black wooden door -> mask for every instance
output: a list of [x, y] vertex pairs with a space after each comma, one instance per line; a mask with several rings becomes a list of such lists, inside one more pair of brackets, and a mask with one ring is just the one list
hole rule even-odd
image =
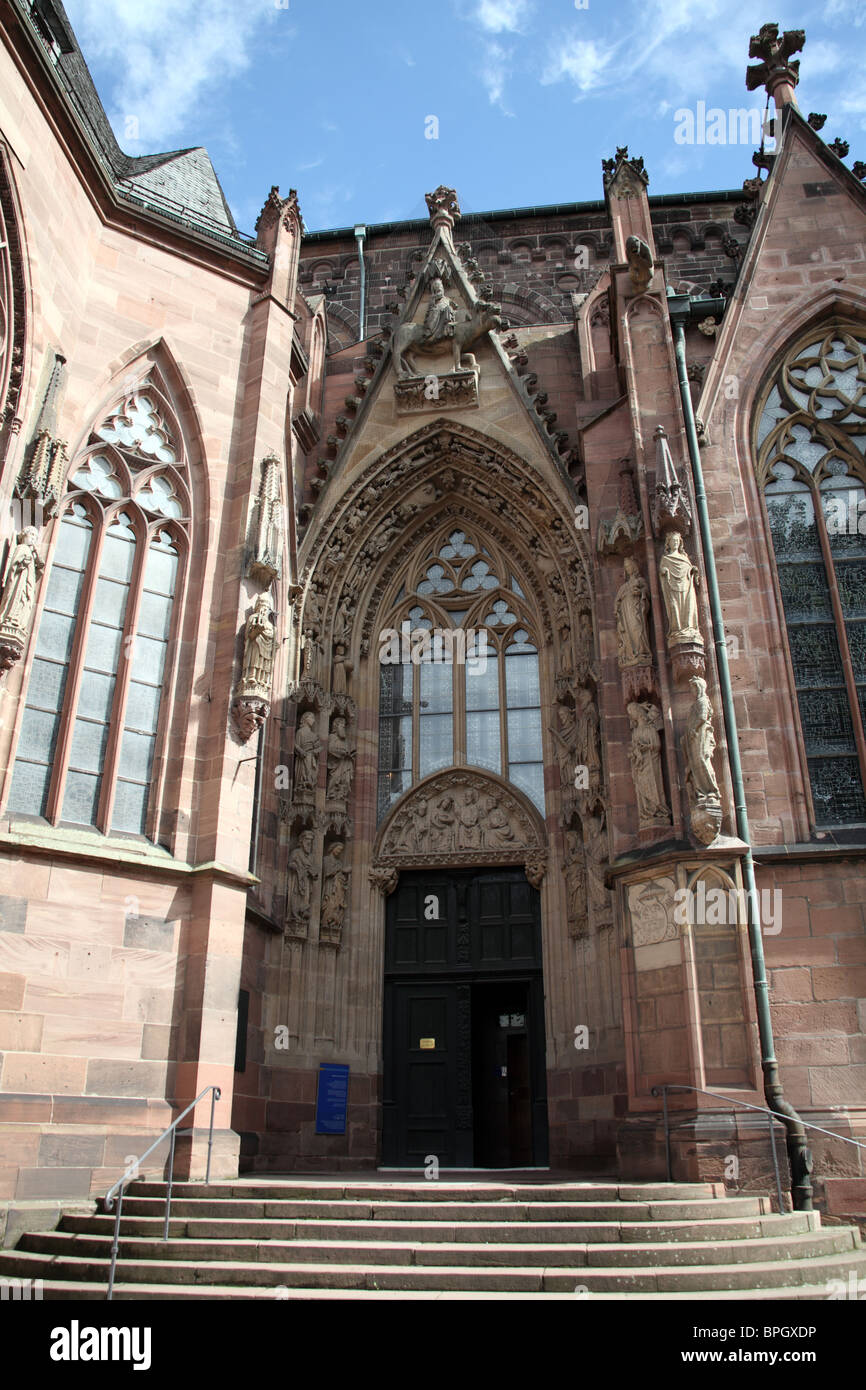
[[[539, 898], [520, 869], [405, 873], [388, 903], [385, 970], [383, 1161], [386, 1166], [421, 1167], [433, 1155], [442, 1167], [511, 1166], [547, 1162], [547, 1121]], [[507, 1034], [496, 1035], [502, 1010], [490, 1012], [496, 998], [509, 999]], [[511, 1027], [511, 1014], [525, 1021]]]

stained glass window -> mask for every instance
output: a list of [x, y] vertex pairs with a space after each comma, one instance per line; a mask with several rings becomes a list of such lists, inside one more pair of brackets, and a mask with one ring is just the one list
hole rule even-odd
[[866, 822], [866, 746], [863, 717], [866, 706], [866, 415], [866, 338], [856, 327], [840, 325], [795, 347], [786, 357], [766, 397], [757, 430], [759, 477], [762, 481], [786, 623], [816, 824], [825, 827]]

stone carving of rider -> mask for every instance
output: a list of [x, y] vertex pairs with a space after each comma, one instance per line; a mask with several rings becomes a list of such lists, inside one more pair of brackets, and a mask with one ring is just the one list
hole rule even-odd
[[436, 277], [430, 282], [431, 296], [425, 319], [425, 329], [427, 341], [434, 342], [453, 337], [457, 314], [456, 306], [445, 294], [442, 278]]

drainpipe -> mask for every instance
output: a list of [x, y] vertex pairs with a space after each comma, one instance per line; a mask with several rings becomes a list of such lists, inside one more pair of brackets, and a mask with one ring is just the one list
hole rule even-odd
[[721, 299], [693, 299], [687, 295], [672, 295], [668, 290], [668, 304], [673, 331], [677, 371], [693, 478], [706, 572], [736, 814], [737, 835], [747, 846], [742, 860], [747, 893], [749, 935], [766, 1103], [784, 1122], [790, 1167], [793, 1210], [812, 1210], [812, 1157], [801, 1118], [784, 1096], [774, 1046], [755, 872], [722, 612], [695, 418], [688, 383], [685, 353], [685, 324], [689, 319], [711, 315], [720, 321], [726, 303]]
[[366, 235], [366, 226], [360, 224], [355, 226], [354, 233], [357, 244], [360, 269], [360, 302], [359, 311], [360, 333], [359, 341], [363, 342], [366, 338], [366, 270], [364, 252], [364, 247]]

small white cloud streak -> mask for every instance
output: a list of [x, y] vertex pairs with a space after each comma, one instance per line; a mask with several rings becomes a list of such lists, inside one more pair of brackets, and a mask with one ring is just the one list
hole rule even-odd
[[164, 0], [66, 0], [70, 19], [87, 61], [110, 64], [116, 75], [115, 85], [106, 96], [109, 117], [121, 138], [128, 117], [138, 117], [138, 146], [153, 150], [177, 140], [201, 99], [249, 67], [255, 40], [274, 22], [287, 22], [287, 13], [271, 0]]

